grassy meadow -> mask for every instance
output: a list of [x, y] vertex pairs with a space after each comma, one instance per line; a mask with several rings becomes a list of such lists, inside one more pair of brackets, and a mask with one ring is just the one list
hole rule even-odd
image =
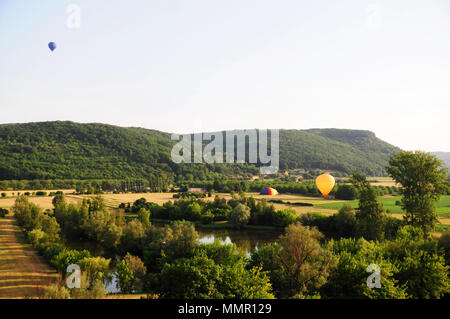
[[[444, 224], [450, 224], [450, 196], [448, 195], [446, 196], [442, 196], [440, 200], [436, 205], [436, 211], [440, 221]], [[385, 209], [394, 215], [403, 215], [403, 211], [400, 206], [396, 205], [396, 202], [401, 200], [401, 196], [383, 196], [378, 199], [383, 205]], [[352, 201], [325, 201], [315, 206], [327, 209], [337, 210], [342, 206], [343, 202], [351, 205], [352, 207], [357, 208], [358, 204], [357, 200]]]

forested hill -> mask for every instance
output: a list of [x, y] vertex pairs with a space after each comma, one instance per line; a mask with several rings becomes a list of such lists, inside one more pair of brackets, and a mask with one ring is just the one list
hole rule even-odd
[[386, 174], [385, 169], [391, 156], [401, 150], [392, 145], [377, 138], [373, 132], [361, 130], [329, 129], [311, 129], [309, 130], [282, 130], [280, 134], [280, 167], [283, 169], [288, 169], [300, 167], [307, 168], [317, 168], [335, 170], [343, 172], [350, 173], [356, 170], [372, 176], [380, 176]]
[[[170, 158], [170, 151], [175, 142], [171, 141], [169, 133], [139, 128], [127, 128], [102, 124], [84, 124], [58, 121], [20, 124], [0, 124], [0, 180], [13, 179], [95, 179], [145, 178], [152, 174], [166, 173], [173, 176], [190, 174], [195, 178], [205, 179], [220, 175], [251, 173], [258, 173], [259, 169], [253, 165], [232, 165], [226, 164], [208, 165], [204, 164], [182, 165], [174, 164]], [[378, 139], [373, 133], [367, 131], [323, 129], [310, 130], [280, 130], [280, 169], [298, 168], [335, 170], [347, 173], [357, 170], [372, 176], [384, 174], [384, 168], [387, 164], [389, 157], [400, 149]]]
[[436, 156], [450, 169], [450, 152], [433, 152], [432, 154]]

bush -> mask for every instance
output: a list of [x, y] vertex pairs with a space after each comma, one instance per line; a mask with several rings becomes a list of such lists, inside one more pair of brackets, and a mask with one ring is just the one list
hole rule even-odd
[[326, 235], [328, 237], [336, 237], [336, 228], [335, 215], [331, 216], [326, 216], [321, 213], [318, 212], [314, 213], [309, 213], [301, 215], [299, 219], [302, 225], [312, 227], [317, 227], [319, 231]]
[[344, 184], [339, 186], [337, 192], [336, 190], [335, 197], [336, 199], [347, 200], [353, 200], [357, 198], [357, 191], [355, 187], [351, 185]]
[[345, 204], [339, 211], [335, 216], [336, 233], [337, 237], [353, 237], [355, 233], [356, 229], [356, 218], [355, 213], [353, 209], [349, 204]]
[[207, 210], [201, 217], [201, 223], [204, 224], [210, 224], [214, 221], [215, 217], [211, 212], [211, 211]]
[[2, 217], [2, 218], [6, 216], [9, 212], [7, 209], [0, 208], [0, 217]]
[[283, 209], [274, 213], [273, 216], [272, 221], [273, 219], [273, 225], [279, 227], [285, 227], [296, 222], [296, 211], [292, 209]]
[[91, 282], [84, 273], [82, 273], [81, 280], [81, 288], [76, 288], [72, 290], [72, 299], [104, 299], [107, 294], [104, 283], [101, 280], [97, 279]]
[[70, 299], [70, 291], [66, 288], [57, 284], [53, 284], [53, 285], [48, 286], [45, 288], [45, 292], [43, 298], [46, 299]]
[[54, 257], [61, 253], [64, 249], [61, 244], [53, 244], [48, 246], [44, 249], [43, 254], [46, 260], [50, 262]]
[[47, 192], [42, 191], [38, 191], [34, 194], [37, 196], [47, 196]]
[[213, 262], [214, 261], [205, 256], [196, 256], [192, 258], [184, 260], [184, 262], [179, 264], [165, 264], [160, 274], [160, 286], [161, 294], [163, 298], [191, 299], [198, 298], [196, 299], [219, 298], [221, 296], [217, 288], [216, 282], [220, 282], [221, 267]]
[[66, 274], [67, 268], [70, 264], [78, 264], [82, 259], [86, 258], [91, 257], [90, 252], [86, 250], [81, 251], [73, 250], [62, 249], [59, 254], [53, 257], [51, 261], [51, 264], [56, 268], [58, 272], [62, 273], [64, 275]]
[[108, 272], [109, 266], [111, 259], [106, 259], [102, 257], [87, 257], [80, 260], [78, 264], [80, 266], [81, 270], [87, 277], [89, 283], [93, 283], [97, 280], [103, 280], [106, 276]]
[[439, 239], [439, 246], [444, 252], [447, 266], [450, 262], [450, 231], [446, 231], [446, 232], [442, 234], [442, 235]]
[[31, 230], [40, 228], [40, 223], [41, 225], [43, 213], [41, 208], [34, 204], [29, 202], [27, 196], [19, 196], [16, 200], [14, 205], [11, 210], [14, 212], [14, 216], [17, 220], [18, 224], [22, 227], [27, 231], [31, 231]]
[[37, 247], [39, 244], [45, 240], [45, 234], [42, 230], [38, 229], [35, 229], [27, 233], [28, 240], [32, 245], [33, 247]]

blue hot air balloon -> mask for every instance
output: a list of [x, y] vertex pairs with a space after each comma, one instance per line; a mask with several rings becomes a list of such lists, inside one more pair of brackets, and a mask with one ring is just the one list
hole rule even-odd
[[53, 51], [56, 49], [56, 43], [54, 42], [50, 42], [49, 41], [48, 46], [52, 52]]

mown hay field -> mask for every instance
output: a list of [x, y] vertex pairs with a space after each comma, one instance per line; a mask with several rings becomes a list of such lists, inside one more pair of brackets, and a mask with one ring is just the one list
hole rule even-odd
[[[53, 208], [52, 202], [53, 198], [52, 196], [29, 196], [29, 201], [35, 204], [44, 209], [49, 209]], [[10, 196], [12, 197], [0, 198], [0, 208], [11, 208], [14, 204], [17, 197], [18, 196]], [[75, 203], [79, 201], [77, 198], [73, 198], [69, 195], [66, 195], [68, 203]], [[70, 194], [69, 191], [68, 194]]]
[[[395, 182], [392, 178], [388, 177], [367, 177], [368, 180], [372, 186], [391, 186], [389, 187], [395, 186], [399, 187], [400, 185], [396, 183]], [[336, 178], [336, 180], [347, 181], [349, 180], [349, 177], [338, 177], [340, 178]]]
[[14, 224], [15, 221], [11, 214], [4, 218], [0, 218], [0, 299], [25, 298], [37, 298], [42, 296], [45, 287], [60, 280], [60, 275], [46, 263], [42, 257], [26, 242], [18, 226]]

